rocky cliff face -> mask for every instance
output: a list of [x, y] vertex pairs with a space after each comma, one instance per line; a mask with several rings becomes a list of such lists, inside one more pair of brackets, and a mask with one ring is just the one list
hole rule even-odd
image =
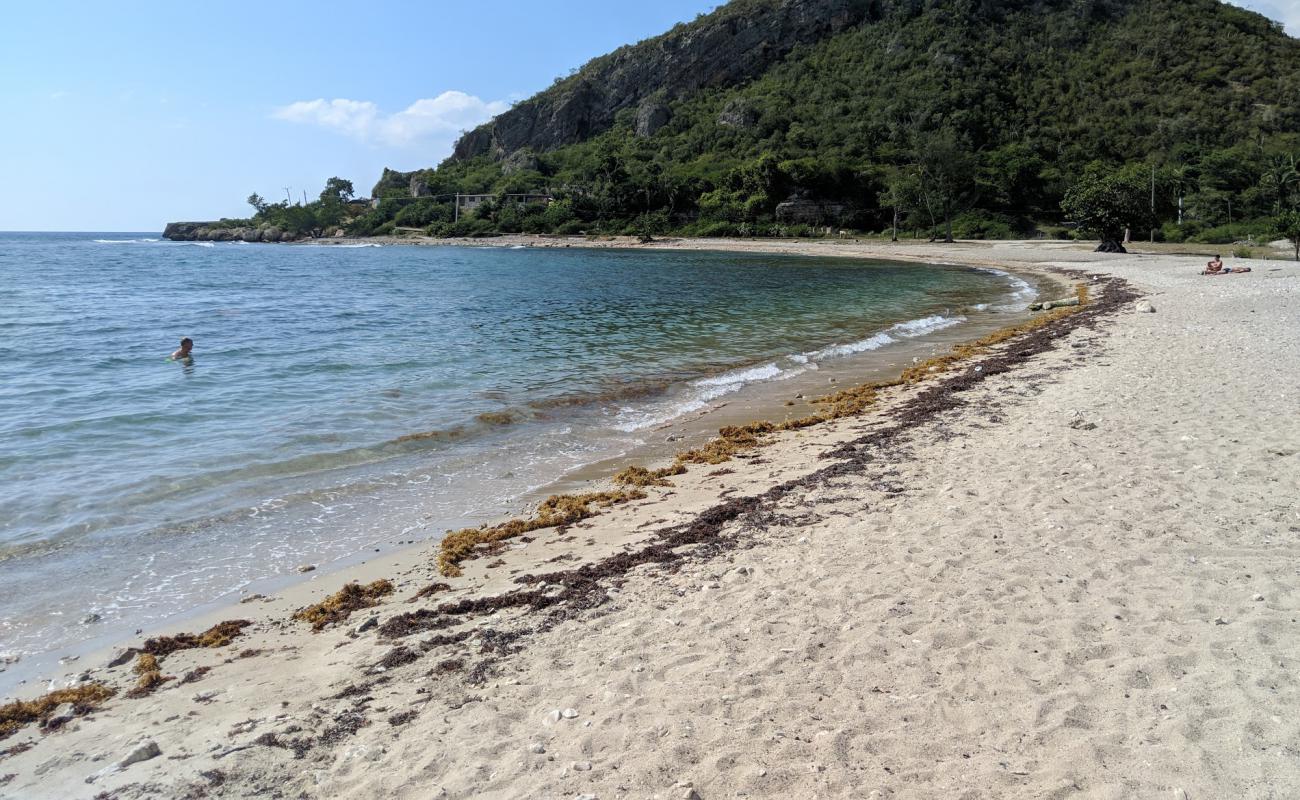
[[464, 160], [485, 154], [501, 160], [525, 148], [541, 152], [582, 141], [611, 127], [619, 110], [636, 109], [639, 133], [649, 135], [668, 122], [668, 102], [698, 89], [734, 85], [761, 74], [797, 46], [816, 42], [880, 15], [887, 0], [751, 0], [731, 3], [694, 23], [679, 25], [668, 33], [593, 60], [576, 74], [461, 137], [452, 159]]

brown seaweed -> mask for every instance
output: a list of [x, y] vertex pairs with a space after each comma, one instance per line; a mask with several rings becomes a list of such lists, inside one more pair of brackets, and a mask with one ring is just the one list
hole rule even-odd
[[347, 583], [343, 588], [316, 604], [300, 609], [293, 615], [294, 619], [311, 623], [315, 631], [319, 631], [330, 625], [344, 621], [355, 611], [375, 606], [381, 599], [394, 591], [393, 583], [386, 579], [380, 579], [364, 586], [356, 582]]

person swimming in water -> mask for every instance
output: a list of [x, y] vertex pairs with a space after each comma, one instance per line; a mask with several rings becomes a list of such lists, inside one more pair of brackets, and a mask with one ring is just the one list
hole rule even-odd
[[192, 358], [193, 339], [185, 337], [180, 340], [180, 347], [170, 355], [170, 360], [177, 361], [188, 360]]

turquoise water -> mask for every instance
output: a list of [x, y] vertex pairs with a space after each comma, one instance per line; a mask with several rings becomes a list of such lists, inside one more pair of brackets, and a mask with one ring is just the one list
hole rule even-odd
[[[1007, 276], [963, 269], [789, 257], [642, 251], [170, 243], [148, 234], [0, 234], [0, 653], [31, 654], [71, 645], [111, 629], [147, 625], [261, 579], [370, 549], [434, 537], [447, 528], [484, 521], [509, 509], [521, 496], [584, 465], [634, 449], [648, 430], [758, 382], [781, 380], [842, 357], [961, 323], [963, 310], [1004, 302], [1016, 288]], [[196, 340], [192, 365], [166, 360], [182, 335]]]

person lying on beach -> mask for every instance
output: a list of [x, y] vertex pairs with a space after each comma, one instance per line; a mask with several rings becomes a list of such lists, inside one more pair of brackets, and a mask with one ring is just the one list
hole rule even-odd
[[187, 336], [181, 339], [179, 348], [171, 354], [170, 359], [174, 361], [184, 360], [191, 358], [191, 353], [193, 346], [193, 340]]
[[1205, 270], [1200, 274], [1205, 275], [1218, 275], [1247, 273], [1253, 270], [1249, 267], [1235, 267], [1237, 268], [1224, 267], [1218, 256], [1214, 260], [1208, 263]]

